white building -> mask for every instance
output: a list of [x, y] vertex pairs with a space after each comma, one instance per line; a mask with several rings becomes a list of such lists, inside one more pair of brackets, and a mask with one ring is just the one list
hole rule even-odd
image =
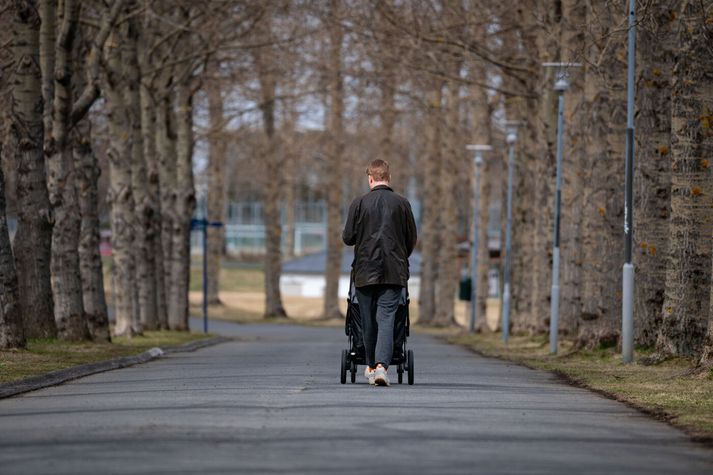
[[[282, 274], [280, 280], [280, 290], [283, 295], [290, 296], [313, 297], [323, 297], [326, 284], [324, 275], [326, 264], [326, 251], [320, 251], [285, 262], [282, 267]], [[343, 249], [339, 286], [339, 297], [344, 299], [348, 297], [350, 275], [353, 258], [353, 247]], [[415, 251], [409, 259], [410, 271], [410, 277], [408, 286], [410, 298], [414, 301], [418, 299], [420, 287], [421, 254]]]

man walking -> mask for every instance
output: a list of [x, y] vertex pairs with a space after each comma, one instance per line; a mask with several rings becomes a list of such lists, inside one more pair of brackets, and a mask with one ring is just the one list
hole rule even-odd
[[352, 201], [343, 233], [343, 240], [346, 245], [355, 245], [354, 280], [362, 321], [363, 335], [367, 364], [365, 375], [371, 385], [388, 386], [387, 370], [393, 355], [393, 334], [395, 317], [402, 291], [406, 287], [409, 276], [408, 258], [413, 251], [417, 238], [416, 226], [411, 207], [407, 199], [394, 192], [390, 186], [390, 174], [389, 165], [386, 161], [378, 159], [372, 161], [367, 168], [370, 192]]

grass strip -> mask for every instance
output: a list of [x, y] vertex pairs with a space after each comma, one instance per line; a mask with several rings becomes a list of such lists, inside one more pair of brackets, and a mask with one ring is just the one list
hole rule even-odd
[[151, 348], [179, 345], [212, 336], [199, 333], [172, 331], [145, 331], [143, 336], [125, 337], [115, 337], [111, 343], [99, 342], [69, 342], [57, 340], [35, 339], [29, 340], [26, 349], [0, 351], [0, 383], [6, 383], [78, 365], [97, 362], [119, 357], [129, 356], [141, 353]]

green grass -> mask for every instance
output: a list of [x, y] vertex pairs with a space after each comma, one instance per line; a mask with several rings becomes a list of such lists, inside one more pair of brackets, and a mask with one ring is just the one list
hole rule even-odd
[[[246, 292], [264, 292], [264, 273], [262, 269], [251, 266], [227, 265], [223, 265], [220, 274], [219, 291]], [[191, 268], [190, 281], [190, 291], [202, 291], [202, 265], [200, 261], [193, 260]]]
[[143, 336], [136, 336], [132, 338], [121, 337], [117, 338], [111, 343], [85, 342], [77, 343], [53, 340], [32, 339], [28, 341], [27, 348], [22, 350], [0, 351], [0, 383], [5, 383], [77, 365], [101, 361], [109, 359], [137, 354], [156, 346], [162, 347], [182, 344], [192, 341], [205, 338], [204, 334], [172, 331], [146, 331]]
[[[460, 334], [448, 337], [450, 342], [465, 346], [485, 355], [498, 357], [529, 366], [558, 373], [576, 384], [598, 391], [618, 400], [623, 401], [685, 430], [696, 439], [709, 440], [713, 439], [713, 370], [704, 374], [691, 372], [691, 361], [681, 358], [669, 360], [654, 366], [648, 366], [637, 363], [625, 365], [614, 348], [602, 348], [592, 351], [570, 351], [572, 343], [562, 342], [557, 356], [549, 356], [549, 347], [546, 337], [512, 336], [506, 347], [500, 339], [500, 334]], [[644, 349], [637, 352], [639, 358], [647, 353]]]

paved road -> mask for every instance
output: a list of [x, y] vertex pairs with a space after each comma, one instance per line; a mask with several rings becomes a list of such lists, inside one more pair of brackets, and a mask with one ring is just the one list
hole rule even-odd
[[119, 473], [260, 473], [283, 472], [314, 473], [564, 473], [713, 474], [713, 452], [688, 441], [682, 433], [603, 397], [559, 383], [552, 375], [480, 357], [427, 336], [415, 336], [411, 342], [416, 354], [416, 385], [375, 388], [362, 383], [338, 385], [339, 352], [344, 343], [343, 333], [336, 329], [268, 325], [244, 326], [214, 323], [213, 330], [250, 338], [189, 353], [171, 355], [156, 362], [92, 376], [60, 386], [0, 401], [0, 473], [108, 474]]

